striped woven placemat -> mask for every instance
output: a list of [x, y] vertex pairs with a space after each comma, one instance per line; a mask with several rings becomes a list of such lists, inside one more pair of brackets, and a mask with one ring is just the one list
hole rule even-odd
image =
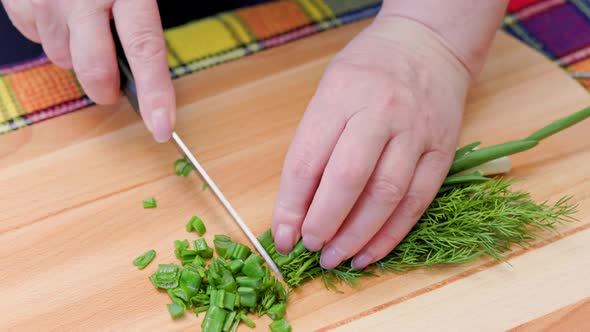
[[[298, 39], [375, 15], [380, 8], [381, 0], [280, 0], [222, 13], [165, 30], [165, 35], [168, 51], [168, 60], [171, 76], [175, 78], [216, 65], [233, 60]], [[581, 76], [590, 71], [590, 0], [511, 0], [502, 28], [558, 63], [566, 70], [577, 72]], [[80, 87], [72, 71], [58, 69], [44, 56], [0, 69], [0, 135], [63, 114], [84, 108], [93, 104]], [[582, 83], [590, 89], [590, 79], [581, 79]]]

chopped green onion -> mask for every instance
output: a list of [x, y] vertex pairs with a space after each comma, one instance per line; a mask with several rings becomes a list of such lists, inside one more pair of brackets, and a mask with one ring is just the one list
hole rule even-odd
[[206, 306], [202, 306], [196, 307], [194, 308], [193, 311], [198, 317], [198, 314], [202, 312], [206, 312], [209, 308], [209, 305], [204, 305]]
[[192, 164], [188, 163], [184, 165], [180, 172], [182, 176], [187, 177], [191, 172], [194, 168], [193, 168]]
[[257, 296], [256, 292], [253, 288], [247, 287], [240, 287], [237, 289], [239, 296], [240, 294], [240, 302], [241, 306], [251, 307], [251, 308], [256, 306], [257, 302]]
[[242, 268], [242, 273], [250, 277], [262, 277], [264, 276], [264, 272], [263, 267], [255, 262], [251, 261], [252, 262], [245, 263], [243, 267]]
[[184, 157], [175, 161], [174, 166], [174, 173], [178, 176], [182, 176], [187, 177], [190, 173], [194, 168], [192, 164], [186, 157]]
[[[182, 159], [179, 159], [174, 162], [174, 166], [175, 174], [179, 176], [182, 174], [181, 171], [182, 168], [187, 162], [185, 158], [180, 158]], [[182, 167], [179, 167], [180, 166]]]
[[236, 332], [238, 328], [241, 321], [238, 316], [237, 318], [236, 316], [236, 319], [235, 319], [233, 324], [230, 330], [228, 331], [231, 332]]
[[211, 291], [210, 300], [210, 304], [218, 307], [223, 308], [224, 307], [224, 303], [225, 291], [221, 289], [219, 289], [221, 290], [215, 289]]
[[137, 257], [133, 260], [133, 264], [139, 268], [141, 270], [145, 268], [155, 257], [156, 255], [156, 251], [154, 250], [150, 250], [145, 253]]
[[195, 264], [204, 267], [206, 266], [206, 261], [200, 256], [198, 255], [193, 259], [192, 264]]
[[190, 297], [189, 291], [185, 288], [183, 288], [179, 286], [179, 287], [173, 289], [169, 289], [168, 292], [171, 298], [174, 300], [182, 301], [183, 303], [189, 301]]
[[210, 303], [210, 296], [206, 294], [201, 293], [192, 297], [189, 301], [190, 305], [194, 307], [201, 306], [203, 307], [206, 306], [208, 307]]
[[180, 267], [174, 264], [160, 264], [156, 272], [150, 276], [150, 279], [154, 285], [158, 288], [163, 289], [169, 289], [177, 287], [179, 283]]
[[192, 232], [190, 231], [195, 230], [199, 236], [203, 236], [204, 235], [206, 231], [206, 227], [202, 220], [198, 217], [197, 216], [193, 216], [188, 222], [186, 225], [186, 231], [188, 232]]
[[263, 258], [262, 258], [254, 253], [251, 253], [248, 257], [244, 262], [245, 263], [249, 263], [253, 262], [260, 265], [264, 262]]
[[227, 311], [221, 308], [211, 305], [207, 311], [207, 312], [201, 326], [203, 332], [222, 332], [223, 327], [228, 313]]
[[237, 294], [230, 292], [225, 292], [225, 295], [223, 299], [223, 308], [230, 310], [233, 310], [236, 304], [236, 300]]
[[283, 319], [279, 319], [281, 320], [276, 320], [269, 324], [269, 328], [271, 329], [271, 332], [291, 332], [292, 328], [290, 324], [285, 320]]
[[202, 282], [202, 278], [199, 273], [190, 269], [186, 268], [182, 270], [181, 275], [179, 281], [179, 286], [187, 291], [187, 297], [184, 299], [186, 303], [191, 298], [198, 293]]
[[244, 261], [237, 259], [239, 260], [235, 260], [229, 261], [224, 265], [234, 274], [238, 273], [242, 268], [244, 264]]
[[259, 277], [257, 278], [245, 276], [240, 276], [236, 277], [237, 284], [241, 287], [249, 287], [255, 289], [257, 289], [261, 287], [262, 283], [262, 279]]
[[204, 182], [202, 186], [202, 191], [204, 191], [210, 186], [206, 183], [208, 182]]
[[157, 203], [155, 199], [156, 198], [147, 198], [143, 200], [143, 205], [144, 209], [155, 208], [157, 207]]
[[244, 260], [250, 255], [250, 248], [242, 244], [234, 242], [231, 242], [231, 243], [227, 250], [226, 255], [228, 258]]
[[215, 236], [214, 234], [214, 240], [216, 240], [224, 242], [231, 242], [231, 238], [229, 236], [220, 234], [216, 234]]
[[235, 291], [237, 288], [237, 284], [233, 276], [233, 275], [228, 269], [222, 268], [222, 274], [220, 282], [218, 285], [218, 287], [227, 291]]
[[281, 319], [285, 316], [286, 312], [286, 303], [279, 303], [274, 305], [265, 313], [273, 320], [277, 320]]
[[184, 250], [188, 249], [189, 245], [188, 239], [187, 241], [186, 239], [182, 241], [178, 240], [177, 239], [174, 243], [175, 249], [175, 254], [177, 257], [179, 256], [181, 251]]
[[245, 311], [242, 311], [240, 314], [240, 318], [245, 324], [251, 328], [255, 328], [256, 326], [256, 325], [247, 315]]
[[174, 302], [172, 303], [167, 305], [168, 310], [171, 316], [171, 317], [176, 318], [184, 314], [186, 307], [185, 305], [181, 303]]
[[235, 311], [231, 311], [227, 317], [224, 324], [222, 331], [226, 332], [230, 331], [231, 328], [234, 322], [237, 315], [237, 312]]
[[264, 248], [265, 250], [269, 251], [270, 247], [274, 247], [274, 239], [273, 241], [271, 230], [269, 229], [259, 236], [258, 239], [260, 243]]
[[230, 240], [227, 241], [218, 239], [217, 238], [213, 240], [214, 244], [215, 250], [218, 255], [219, 256], [223, 258], [227, 258], [227, 253], [229, 248], [233, 242]]

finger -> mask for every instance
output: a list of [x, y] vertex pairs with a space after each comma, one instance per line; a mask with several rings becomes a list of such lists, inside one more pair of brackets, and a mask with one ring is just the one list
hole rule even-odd
[[[167, 62], [167, 53], [157, 4], [155, 0], [138, 1], [134, 0], [119, 0], [114, 3], [113, 12], [117, 32], [133, 73], [138, 93], [139, 103], [143, 118], [157, 142], [165, 142], [170, 138], [175, 119], [176, 105], [175, 96]], [[134, 13], [131, 20], [129, 13]]]
[[300, 237], [300, 231], [303, 221], [330, 155], [345, 125], [345, 119], [341, 112], [329, 111], [335, 108], [326, 103], [327, 99], [323, 96], [320, 88], [317, 95], [313, 98], [297, 130], [286, 156], [277, 197], [272, 214], [272, 229], [277, 251], [282, 254], [288, 254]]
[[343, 132], [339, 139], [329, 160], [302, 227], [303, 243], [309, 250], [318, 251], [332, 238], [352, 208], [357, 199], [363, 190], [370, 176], [373, 172], [386, 144], [390, 140], [392, 133], [387, 124], [376, 116], [365, 112], [360, 112], [349, 119]]
[[38, 43], [41, 41], [36, 28], [34, 12], [31, 0], [2, 0], [6, 12], [14, 26], [27, 38], [34, 42]]
[[393, 250], [403, 239], [423, 214], [435, 197], [443, 181], [446, 176], [452, 160], [452, 154], [438, 151], [432, 151], [424, 154], [419, 161], [408, 191], [400, 203], [391, 216], [377, 233], [370, 241], [352, 260], [352, 266], [356, 269], [361, 269], [372, 263], [381, 259]]
[[109, 24], [109, 14], [107, 8], [96, 8], [90, 9], [76, 8], [69, 13], [68, 25], [70, 36], [70, 49], [73, 67], [82, 86], [91, 99], [100, 104], [112, 104], [119, 98], [119, 78], [116, 60], [114, 44]]
[[65, 20], [59, 11], [59, 7], [51, 0], [34, 0], [33, 5], [35, 16], [36, 27], [45, 53], [53, 63], [63, 68], [68, 69], [72, 67], [69, 43], [69, 32]]
[[397, 135], [388, 143], [381, 157], [375, 170], [351, 212], [335, 236], [323, 249], [320, 262], [325, 269], [332, 269], [362, 249], [379, 230], [387, 220], [403, 197], [409, 185], [419, 158], [423, 150], [423, 145], [410, 132]]

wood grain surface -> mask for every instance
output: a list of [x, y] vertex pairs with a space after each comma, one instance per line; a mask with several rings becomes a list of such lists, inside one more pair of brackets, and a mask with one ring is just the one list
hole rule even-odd
[[[209, 191], [202, 192], [199, 178], [177, 178], [172, 172], [172, 162], [180, 156], [172, 143], [156, 145], [124, 99], [114, 107], [94, 107], [0, 136], [0, 331], [196, 331], [201, 321], [192, 315], [173, 321], [166, 310], [167, 294], [156, 291], [147, 278], [159, 263], [173, 262], [173, 240], [195, 238], [184, 231], [184, 224], [192, 215], [199, 214], [208, 225], [207, 239], [221, 232], [244, 242], [245, 238]], [[531, 191], [535, 199], [552, 201], [570, 194], [579, 205], [578, 222], [559, 227], [559, 234], [547, 233], [545, 239], [526, 250], [516, 248], [509, 255], [510, 265], [485, 259], [470, 264], [422, 269], [367, 279], [360, 289], [344, 289], [344, 294], [326, 291], [319, 282], [311, 282], [294, 294], [287, 315], [295, 331], [330, 330], [353, 331], [483, 331], [590, 330], [589, 309], [590, 281], [590, 121], [548, 139], [533, 150], [514, 156], [511, 176], [522, 179], [516, 186]], [[179, 109], [177, 129], [244, 219], [258, 235], [270, 226], [271, 208], [277, 191], [283, 158], [297, 124], [330, 58], [369, 21], [363, 21], [175, 80]], [[461, 142], [480, 140], [487, 145], [522, 137], [551, 121], [590, 104], [590, 96], [556, 66], [532, 50], [499, 33], [483, 74], [470, 94]], [[134, 256], [154, 248], [158, 253], [155, 262], [140, 272], [131, 263]], [[159, 208], [145, 211], [140, 202], [147, 197], [156, 197]], [[258, 329], [265, 330], [269, 319], [258, 320]]]

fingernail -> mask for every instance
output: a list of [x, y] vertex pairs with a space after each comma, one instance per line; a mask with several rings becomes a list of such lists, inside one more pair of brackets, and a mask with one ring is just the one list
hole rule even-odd
[[371, 263], [372, 263], [373, 258], [371, 255], [364, 253], [365, 254], [360, 254], [356, 256], [352, 259], [351, 266], [353, 269], [357, 270], [361, 270], [363, 269]]
[[320, 265], [325, 269], [331, 269], [337, 267], [341, 263], [345, 256], [343, 252], [337, 248], [332, 246], [329, 246], [323, 250], [321, 256], [320, 261]]
[[171, 135], [171, 127], [170, 118], [165, 109], [158, 109], [153, 111], [151, 115], [151, 130], [153, 134], [154, 138], [157, 142], [162, 143], [168, 141]]
[[323, 243], [320, 239], [313, 235], [303, 235], [303, 239], [302, 241], [304, 245], [308, 250], [313, 251], [318, 251], [323, 247]]
[[275, 236], [275, 248], [279, 254], [283, 255], [287, 255], [292, 251], [294, 244], [296, 240], [295, 237], [296, 233], [294, 227], [288, 224], [280, 224], [277, 229]]

